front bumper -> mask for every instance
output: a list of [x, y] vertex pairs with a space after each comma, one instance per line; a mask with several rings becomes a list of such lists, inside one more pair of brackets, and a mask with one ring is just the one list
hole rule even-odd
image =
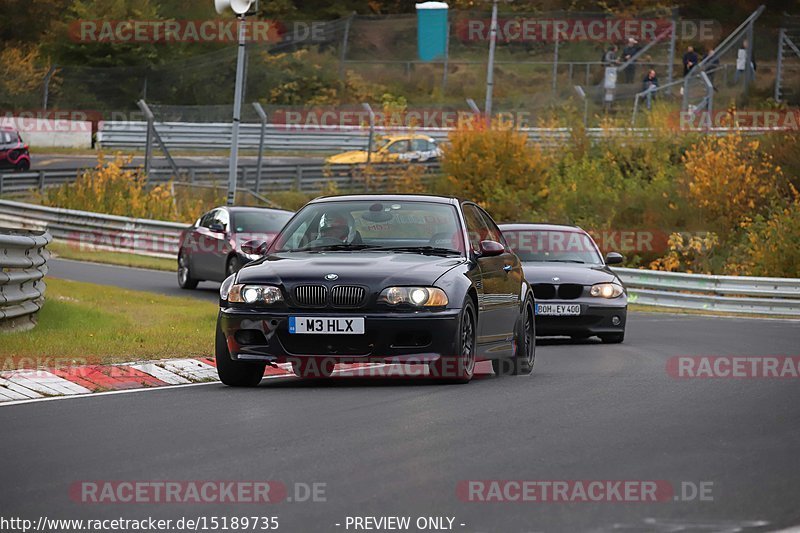
[[[457, 354], [456, 335], [460, 310], [456, 309], [432, 312], [366, 312], [362, 313], [325, 310], [282, 311], [278, 312], [260, 309], [222, 308], [219, 315], [220, 328], [225, 337], [232, 359], [281, 363], [318, 357], [333, 358], [340, 363], [367, 362], [380, 362], [391, 363], [436, 361], [439, 357]], [[288, 316], [314, 316], [365, 317], [365, 333], [361, 335], [307, 334], [290, 334], [288, 328]]]
[[[627, 301], [623, 298], [619, 301], [599, 302], [597, 298], [582, 298], [574, 300], [537, 300], [536, 304], [552, 304], [569, 305], [580, 304], [582, 314], [573, 316], [558, 316], [536, 315], [536, 336], [557, 336], [562, 335], [585, 336], [613, 334], [624, 333], [627, 315]], [[614, 324], [616, 316], [619, 324]]]

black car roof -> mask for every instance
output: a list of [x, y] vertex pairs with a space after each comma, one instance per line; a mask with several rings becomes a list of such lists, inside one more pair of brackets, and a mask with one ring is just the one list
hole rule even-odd
[[535, 223], [509, 223], [497, 225], [502, 231], [527, 230], [552, 231], [564, 231], [582, 233], [587, 233], [583, 229], [577, 226], [561, 225], [557, 224]]
[[316, 198], [308, 203], [318, 203], [336, 201], [353, 201], [362, 200], [385, 201], [389, 202], [394, 201], [414, 201], [440, 203], [454, 205], [458, 205], [459, 201], [457, 198], [434, 195], [414, 194], [354, 194], [352, 195], [324, 196]]
[[278, 212], [282, 213], [293, 214], [294, 212], [288, 210], [272, 208], [252, 206], [219, 206], [213, 209], [225, 209], [232, 213], [241, 212], [263, 211]]

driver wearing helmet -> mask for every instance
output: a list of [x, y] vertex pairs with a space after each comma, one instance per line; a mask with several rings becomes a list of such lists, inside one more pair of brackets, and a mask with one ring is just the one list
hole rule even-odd
[[352, 243], [356, 239], [357, 233], [355, 230], [355, 221], [349, 213], [332, 212], [323, 214], [320, 220], [317, 241], [328, 241], [335, 240], [341, 243]]

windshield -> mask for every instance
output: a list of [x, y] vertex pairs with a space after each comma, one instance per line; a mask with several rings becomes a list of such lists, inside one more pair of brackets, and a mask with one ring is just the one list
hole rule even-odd
[[243, 211], [233, 213], [233, 222], [232, 227], [234, 232], [239, 233], [268, 233], [275, 234], [284, 226], [291, 216], [291, 213], [265, 210], [261, 211], [254, 210], [252, 211]]
[[509, 245], [523, 262], [557, 262], [595, 264], [602, 264], [602, 259], [592, 239], [586, 233], [575, 231], [541, 230], [505, 230], [503, 233]]
[[359, 200], [346, 202], [340, 201], [310, 204], [301, 210], [276, 239], [272, 252], [374, 249], [449, 251], [456, 253], [464, 253], [463, 235], [455, 207], [447, 204], [415, 201], [387, 201]]

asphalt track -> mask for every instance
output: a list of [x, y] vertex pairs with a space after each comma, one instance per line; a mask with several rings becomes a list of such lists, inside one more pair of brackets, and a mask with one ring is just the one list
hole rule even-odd
[[[0, 407], [2, 478], [0, 485], [0, 515], [28, 518], [154, 518], [260, 516], [279, 516], [279, 531], [355, 531], [344, 527], [348, 516], [411, 516], [454, 516], [454, 532], [584, 531], [743, 532], [779, 530], [800, 525], [800, 381], [796, 379], [675, 379], [665, 370], [670, 357], [684, 355], [799, 355], [800, 322], [631, 313], [624, 345], [541, 340], [531, 377], [484, 377], [464, 386], [442, 385], [419, 379], [338, 377], [328, 381], [265, 380], [258, 389], [238, 390], [214, 384], [42, 402]], [[80, 480], [279, 480], [292, 489], [295, 483], [325, 483], [325, 501], [257, 504], [80, 504], [69, 499], [69, 485]], [[711, 500], [634, 503], [464, 502], [456, 494], [457, 483], [467, 480], [668, 480], [676, 489], [683, 482], [711, 484]], [[166, 285], [168, 274], [90, 265], [74, 270], [67, 261], [54, 261], [50, 275], [173, 293]], [[199, 291], [199, 297], [214, 297], [214, 291]]]

